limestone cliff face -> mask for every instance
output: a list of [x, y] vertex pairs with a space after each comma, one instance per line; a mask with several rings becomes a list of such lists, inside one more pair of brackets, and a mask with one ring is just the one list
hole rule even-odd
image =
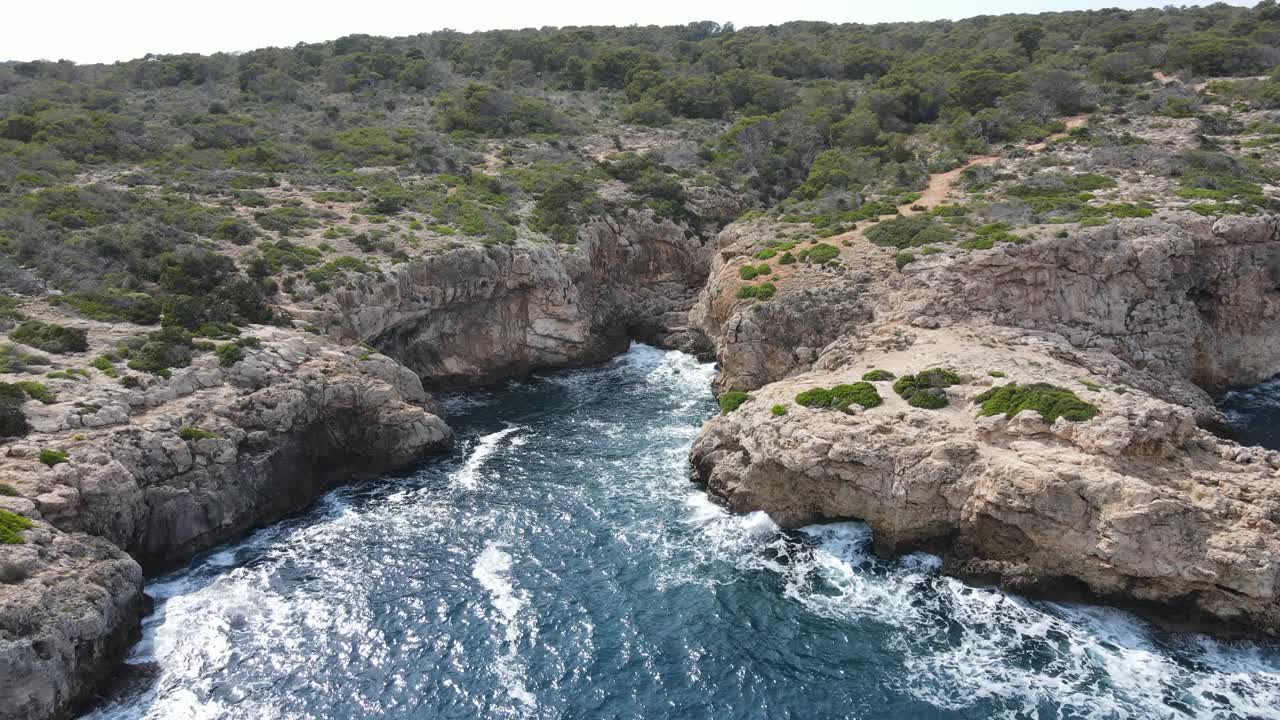
[[89, 696], [108, 679], [139, 635], [140, 619], [147, 605], [141, 589], [143, 572], [134, 560], [107, 540], [79, 533], [63, 533], [42, 522], [24, 533], [26, 543], [7, 547], [0, 569], [0, 674], [0, 711], [6, 719], [70, 717], [76, 703]]
[[[227, 369], [211, 354], [144, 390], [130, 390], [106, 381], [81, 388], [79, 397], [49, 406], [27, 403], [35, 433], [7, 447], [0, 470], [18, 496], [0, 498], [0, 506], [38, 521], [38, 527], [25, 533], [27, 542], [0, 551], [0, 710], [4, 718], [66, 717], [121, 660], [138, 631], [142, 602], [143, 567], [158, 570], [259, 524], [301, 508], [336, 483], [401, 467], [452, 443], [453, 434], [416, 376], [389, 358], [284, 330], [264, 328], [255, 331], [262, 345]], [[36, 461], [40, 448], [65, 450], [69, 461], [50, 468]]]
[[[1220, 440], [1196, 425], [1218, 417], [1209, 395], [1197, 385], [1247, 384], [1280, 372], [1279, 245], [1273, 217], [1231, 218], [1212, 223], [1196, 216], [1175, 214], [1163, 220], [1132, 221], [1058, 238], [976, 252], [951, 251], [923, 258], [897, 272], [883, 251], [854, 235], [837, 270], [802, 269], [782, 278], [773, 304], [803, 296], [804, 286], [830, 281], [831, 273], [863, 278], [870, 319], [828, 335], [821, 320], [808, 325], [828, 339], [811, 363], [777, 364], [743, 407], [709, 422], [692, 450], [693, 463], [710, 491], [738, 511], [765, 510], [785, 526], [853, 517], [870, 523], [880, 550], [892, 553], [923, 547], [942, 553], [951, 572], [996, 580], [1021, 591], [1083, 586], [1100, 597], [1148, 603], [1199, 618], [1280, 634], [1280, 454]], [[852, 414], [800, 407], [793, 399], [799, 391], [857, 381], [870, 368], [906, 375], [930, 367], [958, 370], [963, 382], [946, 390], [951, 404], [939, 411], [910, 407], [885, 382], [877, 383], [884, 405]], [[1071, 389], [1101, 410], [1091, 421], [1047, 423], [1030, 410], [1011, 418], [979, 417], [972, 398], [992, 384], [1045, 382]], [[725, 369], [748, 366], [731, 355], [754, 346], [727, 341], [746, 305], [728, 302], [716, 345]], [[794, 340], [761, 332], [756, 341], [780, 357]], [[770, 411], [777, 403], [789, 411], [780, 417]]]
[[[752, 256], [778, 235], [779, 230], [759, 220], [729, 225], [717, 236], [707, 280], [689, 315], [689, 326], [701, 338], [701, 345], [711, 348], [721, 367], [715, 384], [718, 391], [753, 389], [811, 367], [823, 347], [872, 319], [872, 311], [868, 291], [874, 276], [862, 269], [850, 270], [812, 267], [801, 264], [782, 265], [773, 259], [771, 274], [748, 282], [740, 279], [739, 268], [760, 263]], [[739, 299], [734, 295], [740, 287], [769, 281], [777, 287], [776, 299], [767, 303]]]
[[903, 306], [906, 312], [947, 317], [987, 314], [997, 323], [1057, 332], [1081, 347], [1098, 347], [1116, 355], [1135, 368], [1165, 378], [1174, 377], [1207, 387], [1255, 384], [1280, 371], [1280, 237], [1275, 217], [1225, 217], [1215, 222], [1190, 213], [1180, 213], [1163, 220], [1132, 221], [1084, 231], [1067, 238], [923, 262], [909, 277], [930, 291]]
[[633, 337], [661, 344], [680, 345], [687, 312], [707, 273], [708, 251], [702, 240], [676, 225], [638, 212], [621, 221], [601, 218], [582, 228], [572, 252], [552, 246], [470, 246], [419, 258], [389, 270], [383, 280], [367, 279], [356, 287], [337, 292], [334, 303], [317, 314], [318, 322], [334, 338], [369, 342], [420, 375], [428, 387], [452, 387], [483, 384], [526, 374], [533, 369], [582, 365], [605, 359], [623, 350]]

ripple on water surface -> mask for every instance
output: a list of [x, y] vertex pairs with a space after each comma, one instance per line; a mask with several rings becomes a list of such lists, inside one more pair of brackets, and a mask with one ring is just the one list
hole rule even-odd
[[764, 514], [730, 515], [688, 482], [687, 452], [700, 424], [715, 408], [709, 389], [713, 369], [682, 354], [638, 346], [606, 366], [542, 377], [448, 400], [459, 448], [408, 473], [335, 491], [307, 511], [197, 559], [186, 570], [157, 579], [148, 587], [158, 606], [129, 662], [154, 668], [145, 685], [91, 715], [97, 719], [311, 718], [1280, 718], [1280, 652], [1272, 646], [1160, 634], [1126, 613], [1108, 609], [1030, 601], [941, 577], [937, 558], [914, 554], [888, 563], [872, 556], [866, 526], [845, 522], [782, 533]]

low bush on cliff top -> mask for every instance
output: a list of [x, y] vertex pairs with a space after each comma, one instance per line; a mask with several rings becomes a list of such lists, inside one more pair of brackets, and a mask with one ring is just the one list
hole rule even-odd
[[21, 407], [27, 398], [26, 394], [18, 384], [0, 383], [0, 437], [14, 437], [25, 436], [29, 431], [29, 426]]
[[771, 273], [771, 267], [766, 263], [756, 266], [750, 265], [746, 265], [739, 268], [739, 275], [742, 280], [751, 280], [760, 275], [767, 275]]
[[17, 342], [51, 353], [61, 354], [87, 351], [87, 330], [67, 327], [35, 320], [29, 320], [24, 322], [10, 333], [10, 337]]
[[857, 383], [837, 385], [829, 389], [823, 388], [813, 388], [797, 394], [795, 400], [800, 406], [817, 408], [830, 407], [846, 412], [854, 404], [867, 408], [879, 406], [884, 401], [873, 386], [867, 382], [857, 382]]
[[68, 456], [66, 452], [57, 450], [47, 449], [40, 450], [37, 460], [51, 468], [58, 464], [64, 463], [68, 461]]
[[115, 350], [120, 356], [128, 359], [128, 368], [138, 371], [151, 373], [163, 377], [168, 377], [170, 368], [184, 367], [190, 364], [194, 347], [191, 334], [177, 327], [167, 327], [145, 335], [130, 337], [120, 343]]
[[758, 285], [751, 285], [738, 288], [735, 295], [739, 299], [748, 299], [767, 300], [773, 297], [776, 292], [776, 287], [771, 283], [765, 282]]
[[801, 251], [796, 256], [801, 260], [814, 264], [823, 265], [839, 257], [839, 249], [833, 246], [825, 243], [819, 243]]
[[954, 237], [953, 231], [944, 225], [936, 222], [929, 216], [922, 215], [911, 217], [902, 217], [884, 221], [866, 231], [866, 237], [876, 245], [903, 250], [910, 247], [918, 247], [929, 244], [950, 242]]
[[874, 369], [864, 374], [861, 379], [864, 381], [871, 382], [893, 380], [896, 376], [891, 372], [881, 369]]
[[986, 416], [1001, 414], [1012, 417], [1022, 410], [1030, 409], [1039, 413], [1050, 424], [1060, 416], [1072, 421], [1081, 421], [1093, 418], [1099, 411], [1098, 407], [1079, 399], [1072, 391], [1045, 383], [1022, 385], [1011, 383], [1007, 385], [992, 388], [977, 396], [973, 401], [980, 406], [979, 415]]
[[221, 436], [198, 427], [188, 426], [180, 429], [178, 432], [179, 437], [185, 441], [196, 441], [206, 439], [220, 439]]
[[742, 391], [730, 391], [723, 394], [719, 397], [718, 401], [722, 414], [727, 414], [737, 409], [749, 399], [749, 394]]
[[20, 534], [24, 530], [30, 529], [33, 525], [32, 520], [0, 508], [0, 544], [21, 544], [25, 541]]
[[20, 381], [15, 383], [27, 396], [44, 404], [52, 404], [56, 402], [56, 394], [42, 383], [35, 381]]
[[943, 368], [931, 368], [912, 375], [907, 375], [900, 378], [893, 385], [894, 391], [908, 402], [911, 406], [924, 409], [936, 409], [947, 406], [949, 402], [944, 389], [960, 382], [959, 376], [953, 371]]

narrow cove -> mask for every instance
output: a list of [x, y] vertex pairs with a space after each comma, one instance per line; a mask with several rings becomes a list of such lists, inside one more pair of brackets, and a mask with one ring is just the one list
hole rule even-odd
[[1109, 608], [1028, 600], [941, 576], [937, 559], [922, 553], [884, 562], [871, 555], [869, 531], [861, 523], [837, 523], [784, 533], [762, 514], [729, 515], [689, 481], [687, 453], [701, 423], [716, 410], [710, 387], [714, 368], [687, 355], [640, 346], [600, 367], [549, 374], [448, 400], [459, 447], [414, 469], [331, 492], [308, 510], [196, 558], [187, 568], [152, 580], [147, 590], [158, 602], [130, 659], [142, 679], [90, 718], [332, 718], [551, 717], [1148, 718], [1271, 718], [1280, 704], [1280, 650], [1275, 645], [1161, 633], [1131, 614]]

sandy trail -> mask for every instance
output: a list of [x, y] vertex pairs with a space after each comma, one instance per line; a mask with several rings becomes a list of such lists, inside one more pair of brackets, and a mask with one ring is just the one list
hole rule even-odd
[[[925, 189], [917, 200], [899, 207], [899, 212], [905, 216], [915, 215], [943, 204], [965, 170], [971, 167], [991, 165], [1004, 157], [1001, 155], [985, 155], [970, 157], [961, 167], [948, 171], [931, 175]], [[1066, 129], [1062, 132], [1053, 134], [1039, 142], [1022, 146], [1027, 151], [1036, 152], [1045, 148], [1051, 143], [1068, 136], [1070, 131], [1087, 123], [1090, 114], [1084, 113], [1063, 119]]]

